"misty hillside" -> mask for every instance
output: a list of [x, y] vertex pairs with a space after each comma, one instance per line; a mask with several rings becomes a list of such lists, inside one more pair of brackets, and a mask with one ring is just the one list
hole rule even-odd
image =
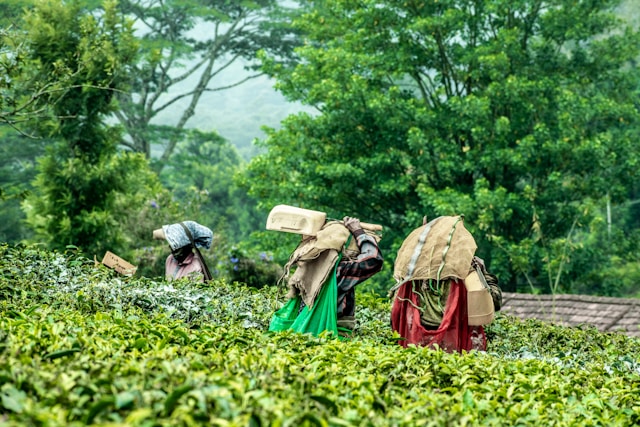
[[[238, 148], [241, 155], [247, 160], [257, 154], [257, 147], [253, 146], [252, 141], [256, 138], [262, 138], [266, 135], [261, 130], [262, 126], [277, 128], [282, 120], [289, 115], [304, 110], [312, 112], [311, 108], [289, 102], [278, 92], [273, 87], [275, 82], [264, 75], [248, 81], [237, 87], [223, 91], [204, 93], [194, 115], [188, 123], [186, 127], [199, 129], [205, 131], [216, 131]], [[224, 85], [236, 80], [238, 75], [244, 75], [248, 74], [239, 62], [229, 67], [222, 76], [222, 82], [215, 85]], [[154, 123], [172, 123], [176, 121], [175, 113], [169, 109], [159, 113]], [[188, 103], [186, 99], [176, 103], [175, 110], [182, 111]]]

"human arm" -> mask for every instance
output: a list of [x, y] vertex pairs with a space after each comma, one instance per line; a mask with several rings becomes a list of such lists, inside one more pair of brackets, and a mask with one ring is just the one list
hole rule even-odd
[[383, 258], [376, 241], [373, 237], [365, 233], [360, 224], [358, 218], [344, 217], [344, 223], [351, 233], [359, 249], [359, 254], [355, 260], [344, 260], [340, 263], [338, 273], [338, 285], [342, 290], [346, 291], [352, 288], [357, 284], [365, 280], [381, 270], [383, 263]]
[[472, 264], [474, 267], [478, 266], [484, 277], [486, 282], [489, 287], [489, 290], [493, 300], [494, 307], [494, 311], [500, 311], [502, 304], [502, 293], [497, 276], [488, 272], [485, 265], [484, 261], [475, 255]]

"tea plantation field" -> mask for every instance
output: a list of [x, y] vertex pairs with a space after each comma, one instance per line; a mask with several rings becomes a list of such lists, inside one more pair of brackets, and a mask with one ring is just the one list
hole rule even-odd
[[124, 278], [77, 255], [48, 252], [36, 248], [0, 245], [0, 426], [68, 426], [92, 424], [114, 426], [500, 426], [627, 426], [640, 424], [640, 342], [620, 334], [602, 334], [592, 328], [570, 329], [501, 316], [488, 328], [490, 340], [487, 353], [449, 354], [438, 350], [399, 347], [388, 323], [389, 302], [366, 293], [366, 283], [359, 291], [357, 316], [361, 323], [354, 339], [346, 341], [288, 333], [270, 333], [266, 330], [271, 314], [282, 304], [284, 291], [273, 288], [256, 290], [220, 281], [205, 286], [184, 281], [170, 283], [142, 278]]

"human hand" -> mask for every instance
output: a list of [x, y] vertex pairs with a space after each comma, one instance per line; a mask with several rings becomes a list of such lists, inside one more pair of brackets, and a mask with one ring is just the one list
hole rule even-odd
[[345, 218], [344, 216], [343, 222], [346, 228], [352, 233], [357, 230], [363, 229], [358, 218], [355, 218], [346, 216]]
[[480, 258], [476, 256], [474, 256], [472, 260], [472, 267], [474, 268], [479, 267], [481, 271], [481, 272], [486, 273], [488, 273], [487, 272], [484, 261]]

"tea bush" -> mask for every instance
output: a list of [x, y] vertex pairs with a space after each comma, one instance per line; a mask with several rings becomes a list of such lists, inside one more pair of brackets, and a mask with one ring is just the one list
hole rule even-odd
[[75, 254], [48, 252], [32, 247], [12, 247], [0, 245], [0, 424], [11, 426], [37, 425], [56, 426], [80, 425], [141, 426], [211, 425], [222, 426], [302, 426], [529, 425], [632, 425], [640, 422], [640, 367], [634, 358], [640, 349], [639, 341], [620, 334], [603, 334], [592, 328], [570, 329], [500, 315], [488, 329], [490, 351], [452, 354], [426, 348], [403, 348], [397, 345], [388, 323], [389, 301], [365, 292], [359, 293], [357, 317], [361, 323], [352, 341], [340, 341], [327, 336], [313, 337], [288, 332], [272, 333], [266, 331], [271, 314], [282, 304], [284, 292], [274, 287], [254, 288], [218, 281], [208, 285], [179, 281], [172, 283], [122, 277]]

